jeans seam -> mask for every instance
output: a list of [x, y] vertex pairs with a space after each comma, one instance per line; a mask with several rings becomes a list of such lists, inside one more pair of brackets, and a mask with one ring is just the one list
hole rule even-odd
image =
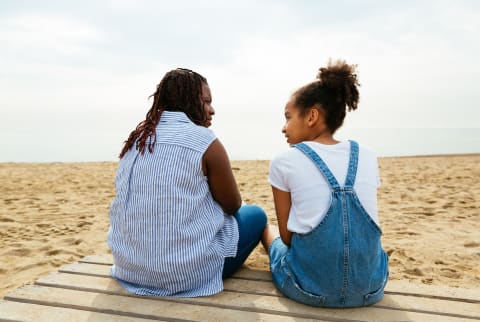
[[343, 282], [341, 294], [341, 305], [345, 304], [346, 296], [346, 292], [348, 285], [348, 266], [349, 244], [349, 240], [348, 236], [349, 232], [348, 225], [348, 213], [347, 209], [345, 192], [342, 192], [342, 206], [343, 222], [344, 244], [344, 250], [343, 273]]

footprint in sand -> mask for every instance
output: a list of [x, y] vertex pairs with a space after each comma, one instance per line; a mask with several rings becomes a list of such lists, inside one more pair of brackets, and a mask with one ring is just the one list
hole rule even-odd
[[41, 251], [49, 251], [53, 248], [51, 247], [53, 246], [48, 245], [44, 246], [38, 249]]
[[468, 241], [464, 243], [464, 247], [469, 248], [477, 247], [480, 246], [480, 243], [472, 241]]
[[69, 245], [78, 245], [83, 242], [81, 239], [70, 238], [66, 238], [66, 239], [61, 240]]
[[0, 218], [0, 222], [5, 222], [3, 223], [8, 222], [15, 222], [15, 220], [9, 217], [7, 217], [1, 216]]
[[409, 269], [405, 270], [405, 273], [410, 274], [408, 275], [422, 276], [425, 274], [418, 268], [413, 268], [415, 269]]
[[409, 231], [400, 231], [396, 232], [396, 234], [403, 235], [407, 235], [411, 236], [418, 235], [420, 234], [415, 232]]
[[79, 254], [75, 252], [67, 250], [59, 249], [56, 249], [46, 252], [46, 255], [50, 256], [62, 254], [63, 255], [72, 255], [79, 256]]
[[6, 252], [4, 255], [11, 255], [21, 257], [25, 257], [31, 254], [31, 250], [23, 248], [17, 248]]
[[440, 272], [441, 270], [440, 275], [450, 278], [454, 279], [458, 279], [462, 276], [454, 269], [446, 268], [442, 268], [441, 267]]
[[90, 222], [82, 221], [78, 223], [77, 226], [77, 227], [81, 227], [80, 228], [85, 226], [88, 225], [92, 225], [92, 223]]
[[423, 284], [432, 284], [433, 282], [433, 278], [425, 278], [421, 280]]

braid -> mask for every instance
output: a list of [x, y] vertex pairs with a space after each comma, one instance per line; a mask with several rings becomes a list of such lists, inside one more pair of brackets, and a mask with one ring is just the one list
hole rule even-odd
[[146, 115], [145, 120], [139, 123], [136, 128], [132, 131], [127, 139], [119, 156], [121, 158], [131, 149], [134, 144], [137, 150], [144, 154], [146, 147], [151, 154], [156, 142], [156, 127], [159, 121], [163, 111], [177, 111], [184, 112], [193, 123], [200, 125], [206, 120], [206, 116], [201, 98], [203, 84], [207, 84], [206, 78], [191, 70], [182, 68], [178, 68], [167, 73], [158, 85], [155, 93], [150, 96], [154, 98], [152, 106]]

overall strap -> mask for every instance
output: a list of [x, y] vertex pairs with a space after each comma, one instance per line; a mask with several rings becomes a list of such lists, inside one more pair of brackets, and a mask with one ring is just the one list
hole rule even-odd
[[323, 175], [328, 182], [332, 190], [339, 189], [340, 187], [337, 181], [325, 163], [317, 153], [307, 145], [304, 143], [299, 143], [292, 146], [297, 148], [313, 161], [317, 167]]
[[348, 170], [347, 177], [346, 179], [344, 188], [353, 188], [355, 182], [357, 170], [358, 162], [359, 147], [357, 142], [350, 140], [350, 153]]

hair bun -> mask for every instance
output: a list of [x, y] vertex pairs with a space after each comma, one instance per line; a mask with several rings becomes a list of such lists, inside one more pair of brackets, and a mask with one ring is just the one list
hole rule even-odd
[[327, 67], [320, 67], [317, 76], [317, 78], [325, 89], [331, 90], [333, 95], [336, 96], [337, 101], [341, 102], [347, 105], [349, 110], [355, 110], [357, 107], [359, 99], [359, 94], [357, 86], [360, 86], [356, 73], [356, 65], [349, 65], [343, 60], [337, 60], [333, 62], [330, 59]]

